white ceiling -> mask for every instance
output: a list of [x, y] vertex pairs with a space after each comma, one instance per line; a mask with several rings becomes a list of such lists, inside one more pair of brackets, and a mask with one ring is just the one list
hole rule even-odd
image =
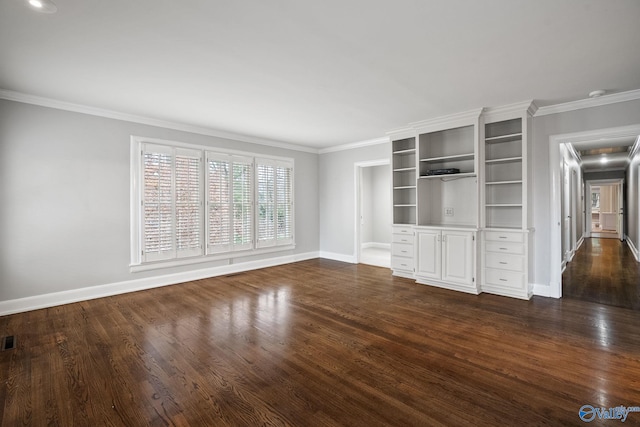
[[540, 106], [585, 98], [594, 88], [617, 92], [640, 88], [640, 0], [399, 0], [300, 1], [186, 0], [54, 0], [59, 10], [54, 15], [36, 14], [20, 0], [0, 0], [0, 88], [74, 103], [319, 148], [382, 137], [389, 130], [416, 121], [485, 106], [496, 106], [532, 99]]

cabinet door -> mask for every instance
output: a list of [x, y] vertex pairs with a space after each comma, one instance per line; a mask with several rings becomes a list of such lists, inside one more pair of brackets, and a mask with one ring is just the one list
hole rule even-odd
[[441, 231], [421, 231], [417, 233], [418, 245], [418, 257], [417, 274], [421, 276], [440, 280], [441, 276]]
[[473, 233], [461, 231], [442, 231], [442, 280], [454, 283], [469, 285], [473, 284]]

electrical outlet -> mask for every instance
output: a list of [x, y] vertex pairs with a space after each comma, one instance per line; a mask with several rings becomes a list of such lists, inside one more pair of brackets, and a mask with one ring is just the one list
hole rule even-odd
[[444, 210], [444, 215], [447, 216], [453, 216], [454, 214], [454, 209], [451, 207], [445, 207]]

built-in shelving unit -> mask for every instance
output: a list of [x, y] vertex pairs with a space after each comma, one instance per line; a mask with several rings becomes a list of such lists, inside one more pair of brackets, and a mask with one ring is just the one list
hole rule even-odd
[[486, 292], [526, 299], [531, 297], [532, 289], [529, 265], [532, 252], [533, 230], [529, 228], [531, 215], [528, 199], [531, 183], [531, 172], [528, 166], [530, 147], [528, 142], [535, 105], [528, 102], [501, 107], [481, 109], [416, 123], [389, 133], [392, 141], [393, 196], [392, 268], [394, 275], [416, 279], [417, 283], [472, 293]]
[[416, 140], [415, 136], [392, 141], [392, 163], [393, 177], [392, 181], [393, 219], [393, 224], [408, 225], [412, 225], [416, 224], [417, 199], [416, 191], [417, 189]]
[[523, 142], [522, 118], [517, 118], [485, 124], [484, 152], [485, 184], [485, 204], [485, 228], [501, 228], [518, 229], [522, 228], [523, 220]]

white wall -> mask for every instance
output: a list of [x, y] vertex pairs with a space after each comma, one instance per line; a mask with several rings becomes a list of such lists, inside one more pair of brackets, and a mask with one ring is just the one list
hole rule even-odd
[[391, 150], [390, 142], [353, 149], [325, 153], [320, 155], [319, 165], [320, 189], [319, 195], [320, 217], [320, 249], [323, 256], [355, 262], [355, 194], [354, 173], [355, 163], [374, 160], [389, 159]]
[[[9, 101], [0, 100], [0, 243], [0, 301], [127, 281], [285, 255], [313, 253], [319, 251], [318, 155], [189, 133]], [[222, 148], [291, 157], [295, 160], [295, 236], [297, 245], [294, 251], [278, 252], [272, 255], [203, 263], [187, 266], [135, 273], [129, 271], [129, 250], [130, 138], [131, 134]]]
[[534, 181], [532, 199], [534, 206], [534, 252], [535, 265], [534, 282], [540, 286], [549, 286], [550, 280], [550, 240], [551, 228], [549, 207], [551, 203], [550, 180], [549, 136], [563, 134], [639, 124], [640, 120], [640, 100], [634, 100], [620, 103], [556, 114], [533, 117], [533, 177]]
[[640, 248], [640, 149], [633, 157], [627, 170], [626, 180], [627, 200], [626, 210], [627, 214], [626, 232], [627, 238], [630, 242], [632, 247], [636, 250], [636, 258], [639, 254], [637, 252]]

